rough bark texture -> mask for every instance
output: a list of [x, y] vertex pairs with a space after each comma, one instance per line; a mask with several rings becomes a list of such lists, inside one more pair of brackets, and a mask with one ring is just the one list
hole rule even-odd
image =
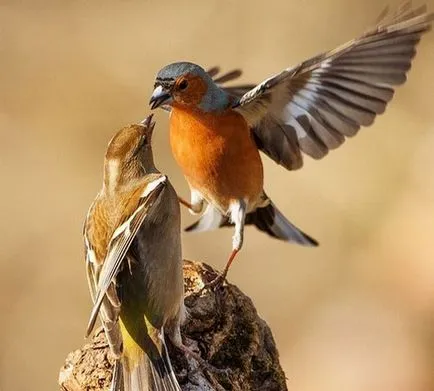
[[[201, 390], [214, 391], [226, 390], [241, 391], [257, 390], [278, 391], [287, 390], [285, 376], [279, 363], [278, 353], [270, 329], [258, 315], [252, 301], [233, 285], [229, 284], [213, 292], [207, 290], [198, 294], [204, 283], [210, 281], [217, 275], [211, 267], [197, 262], [185, 261], [184, 269], [185, 289], [185, 300], [189, 313], [189, 317], [182, 331], [190, 346], [196, 347], [202, 357], [215, 367], [221, 369], [229, 369], [228, 373], [214, 373], [199, 367], [195, 361], [187, 358], [174, 348], [169, 346], [171, 359], [180, 384], [184, 391], [197, 391]], [[99, 328], [91, 342], [68, 355], [59, 375], [59, 383], [63, 391], [82, 391], [109, 390], [113, 360], [110, 355], [103, 331]]]

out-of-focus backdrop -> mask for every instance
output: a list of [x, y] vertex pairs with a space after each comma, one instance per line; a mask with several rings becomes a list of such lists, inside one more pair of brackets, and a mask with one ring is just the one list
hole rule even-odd
[[[146, 117], [155, 73], [165, 64], [179, 60], [190, 60], [206, 66], [221, 65], [226, 71], [238, 66], [244, 69], [243, 82], [256, 82], [302, 60], [357, 36], [373, 23], [386, 4], [385, 0], [350, 1], [346, 0], [189, 1], [4, 1], [0, 1], [0, 153], [1, 201], [0, 238], [0, 391], [56, 390], [57, 373], [67, 353], [81, 345], [90, 306], [85, 276], [81, 230], [83, 218], [101, 183], [103, 155], [109, 138], [123, 125]], [[434, 34], [428, 34], [422, 42], [407, 84], [398, 90], [385, 115], [322, 161], [307, 160], [304, 169], [289, 173], [264, 157], [267, 193], [294, 222], [322, 243], [316, 250], [277, 242], [249, 227], [244, 248], [233, 267], [229, 278], [251, 296], [261, 315], [272, 327], [291, 391], [425, 391], [434, 389], [434, 46]], [[212, 233], [183, 236], [185, 258], [202, 260], [222, 269], [231, 246], [230, 229]], [[158, 112], [154, 148], [158, 167], [167, 174], [181, 195], [188, 196], [188, 187], [171, 157], [168, 141], [168, 121], [166, 113]], [[183, 211], [184, 225], [194, 219]], [[428, 0], [430, 9], [434, 11], [434, 0]]]

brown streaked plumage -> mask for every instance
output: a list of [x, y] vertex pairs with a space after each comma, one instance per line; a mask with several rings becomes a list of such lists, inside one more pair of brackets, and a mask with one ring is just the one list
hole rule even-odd
[[165, 332], [175, 345], [187, 353], [181, 339], [180, 326], [185, 318], [180, 230], [180, 214], [177, 196], [169, 181], [154, 167], [151, 145], [153, 125], [150, 117], [141, 124], [128, 126], [120, 130], [110, 142], [105, 157], [103, 187], [89, 210], [84, 226], [87, 272], [89, 287], [94, 304], [86, 335], [90, 334], [95, 325], [96, 317], [100, 315], [111, 350], [116, 359], [111, 391], [135, 391], [139, 390], [160, 391], [174, 391], [180, 388], [172, 369], [164, 340]]

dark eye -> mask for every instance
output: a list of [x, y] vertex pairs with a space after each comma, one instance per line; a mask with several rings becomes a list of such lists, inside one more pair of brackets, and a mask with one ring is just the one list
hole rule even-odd
[[185, 79], [184, 79], [180, 82], [179, 86], [179, 90], [185, 90], [188, 86], [188, 81]]
[[147, 143], [147, 137], [144, 135], [140, 138], [137, 148], [139, 150], [144, 147]]

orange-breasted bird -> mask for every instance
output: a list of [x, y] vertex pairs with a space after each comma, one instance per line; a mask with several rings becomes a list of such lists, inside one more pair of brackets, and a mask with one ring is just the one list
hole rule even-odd
[[188, 349], [182, 344], [180, 326], [185, 317], [182, 261], [180, 231], [180, 210], [177, 196], [167, 177], [161, 174], [154, 166], [151, 141], [154, 124], [149, 116], [144, 122], [124, 127], [110, 140], [105, 157], [103, 186], [89, 210], [84, 226], [84, 235], [88, 283], [94, 304], [86, 335], [91, 333], [99, 313], [111, 351], [116, 358], [111, 391], [133, 391], [142, 390], [159, 391], [168, 390], [181, 390], [174, 374], [166, 348], [164, 337], [165, 332], [175, 345], [188, 353]]
[[426, 12], [425, 6], [415, 9], [407, 2], [393, 16], [387, 17], [387, 12], [382, 14], [375, 28], [335, 49], [312, 58], [269, 78], [250, 90], [221, 88], [200, 66], [187, 62], [180, 62], [167, 65], [158, 72], [153, 93], [150, 101], [151, 107], [170, 106], [170, 141], [173, 154], [191, 189], [191, 203], [181, 200], [193, 213], [201, 213], [206, 203], [206, 210], [198, 222], [186, 229], [190, 231], [203, 231], [233, 224], [235, 229], [231, 254], [220, 280], [225, 277], [233, 259], [242, 246], [244, 224], [252, 224], [275, 238], [312, 247], [318, 243], [291, 224], [275, 206], [263, 190], [263, 169], [259, 151], [263, 152], [276, 162], [289, 170], [300, 169], [303, 164], [303, 153], [320, 160], [331, 150], [340, 146], [347, 137], [355, 136], [361, 126], [370, 126], [377, 115], [383, 113], [394, 92], [394, 87], [404, 83], [420, 37], [430, 29], [433, 15]]

